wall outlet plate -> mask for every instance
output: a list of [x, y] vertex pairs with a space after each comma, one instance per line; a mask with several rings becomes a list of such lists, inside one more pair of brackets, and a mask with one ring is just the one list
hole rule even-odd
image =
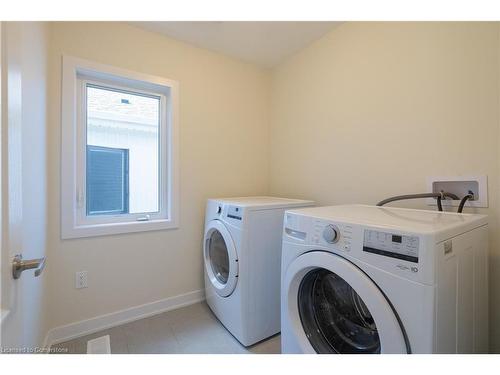
[[[479, 207], [484, 208], [488, 207], [487, 179], [487, 175], [478, 175], [474, 176], [432, 176], [427, 178], [428, 192], [436, 192], [445, 191], [457, 195], [460, 199], [468, 194], [469, 190], [474, 193], [474, 200], [468, 200], [465, 207]], [[461, 200], [455, 200], [447, 199], [442, 201], [442, 206], [458, 206]], [[437, 201], [433, 198], [429, 198], [427, 204], [430, 205], [437, 205]]]
[[88, 275], [87, 271], [80, 271], [75, 273], [75, 285], [76, 289], [87, 288], [88, 286]]

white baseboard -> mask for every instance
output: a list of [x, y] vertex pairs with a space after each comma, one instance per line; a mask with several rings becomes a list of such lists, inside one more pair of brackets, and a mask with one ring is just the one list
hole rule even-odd
[[204, 290], [197, 290], [185, 294], [172, 297], [133, 307], [81, 321], [53, 328], [47, 334], [45, 338], [43, 347], [48, 348], [52, 345], [94, 333], [98, 331], [144, 318], [168, 311], [176, 309], [205, 300]]

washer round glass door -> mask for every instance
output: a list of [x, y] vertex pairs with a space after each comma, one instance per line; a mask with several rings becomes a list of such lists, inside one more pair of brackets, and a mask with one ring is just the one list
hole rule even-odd
[[380, 339], [376, 325], [372, 316], [362, 299], [347, 282], [335, 273], [322, 268], [315, 268], [304, 276], [299, 287], [298, 298], [299, 315], [305, 332], [311, 344], [318, 353], [329, 353], [333, 351], [339, 353], [359, 353], [376, 354], [380, 353]]
[[233, 291], [236, 286], [238, 274], [238, 260], [236, 250], [233, 241], [229, 232], [223, 223], [218, 220], [213, 220], [207, 227], [204, 239], [204, 256], [206, 273], [217, 294], [223, 297], [229, 296]]
[[288, 267], [285, 278], [285, 289], [289, 318], [293, 333], [303, 351], [311, 353], [368, 353], [372, 354], [383, 353], [408, 353], [407, 345], [403, 331], [398, 319], [387, 299], [376, 285], [364, 272], [347, 260], [337, 255], [320, 251], [313, 251], [300, 256]]

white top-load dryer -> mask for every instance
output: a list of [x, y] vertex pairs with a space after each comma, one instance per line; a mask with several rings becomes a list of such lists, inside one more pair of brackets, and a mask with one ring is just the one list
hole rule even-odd
[[488, 240], [487, 217], [483, 215], [453, 213], [356, 205], [345, 205], [286, 211], [283, 235], [282, 273], [282, 353], [483, 353], [488, 351]]
[[244, 197], [237, 198], [209, 199], [207, 205], [206, 212], [204, 242], [205, 284], [206, 300], [211, 309], [224, 326], [244, 345], [248, 346], [280, 332], [280, 281], [282, 229], [284, 213], [287, 209], [314, 205], [312, 201], [269, 197]]

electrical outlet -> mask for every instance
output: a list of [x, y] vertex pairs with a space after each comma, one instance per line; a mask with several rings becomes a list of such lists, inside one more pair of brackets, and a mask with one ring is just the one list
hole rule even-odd
[[78, 271], [80, 272], [76, 272], [75, 279], [75, 285], [76, 289], [87, 288], [88, 286], [88, 275], [87, 271]]

